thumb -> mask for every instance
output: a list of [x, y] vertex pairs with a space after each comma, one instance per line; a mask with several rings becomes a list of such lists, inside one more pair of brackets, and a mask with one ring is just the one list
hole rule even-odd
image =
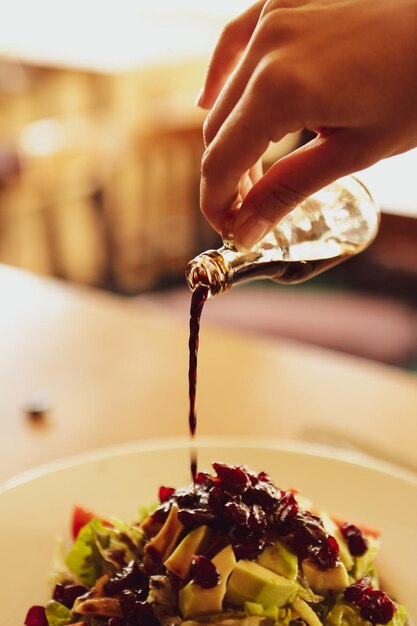
[[231, 227], [234, 242], [237, 248], [242, 251], [248, 250], [267, 234], [277, 223], [306, 198], [340, 177], [369, 166], [384, 155], [378, 156], [373, 142], [369, 135], [365, 137], [363, 131], [341, 129], [319, 136], [309, 143], [276, 162], [260, 180], [254, 185], [245, 198], [239, 211]]

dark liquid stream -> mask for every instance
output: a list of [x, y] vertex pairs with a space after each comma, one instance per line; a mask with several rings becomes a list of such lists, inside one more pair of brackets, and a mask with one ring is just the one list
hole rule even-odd
[[[196, 429], [196, 412], [195, 408], [196, 396], [197, 374], [197, 367], [199, 340], [200, 321], [202, 310], [207, 299], [208, 293], [208, 288], [203, 286], [198, 286], [192, 294], [190, 310], [189, 358], [189, 371], [188, 375], [189, 381], [189, 430], [191, 439], [195, 439]], [[197, 471], [197, 453], [196, 448], [192, 445], [190, 465], [193, 482], [195, 482]]]

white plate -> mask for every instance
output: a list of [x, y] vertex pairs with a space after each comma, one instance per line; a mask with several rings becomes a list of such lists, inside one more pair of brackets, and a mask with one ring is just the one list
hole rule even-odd
[[[47, 601], [49, 592], [47, 578], [57, 536], [69, 539], [69, 522], [73, 505], [80, 504], [105, 516], [114, 515], [131, 519], [139, 505], [155, 501], [158, 487], [162, 484], [176, 486], [189, 482], [189, 454], [186, 442], [172, 440], [168, 442], [149, 442], [103, 450], [61, 463], [56, 463], [8, 482], [0, 495], [0, 547], [2, 578], [0, 589], [1, 622], [8, 626], [21, 626], [27, 609], [30, 605]], [[363, 460], [359, 463], [317, 447], [287, 442], [235, 440], [222, 439], [199, 441], [199, 466], [208, 468], [211, 461], [218, 460], [238, 464], [246, 464], [256, 470], [265, 470], [272, 475], [278, 486], [298, 488], [316, 504], [343, 518], [382, 530], [383, 544], [378, 565], [393, 594], [408, 607], [410, 618], [417, 619], [416, 569], [417, 547], [417, 480], [413, 475], [391, 467]]]

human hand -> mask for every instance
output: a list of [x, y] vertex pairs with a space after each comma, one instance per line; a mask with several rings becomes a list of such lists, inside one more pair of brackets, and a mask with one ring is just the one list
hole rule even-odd
[[[248, 249], [306, 197], [340, 177], [369, 166], [382, 158], [403, 152], [417, 145], [417, 0], [261, 0], [226, 26], [213, 53], [199, 105], [210, 110], [204, 126], [205, 151], [202, 162], [201, 208], [207, 219], [219, 233], [232, 233], [237, 248]], [[314, 140], [276, 162], [264, 176], [255, 165], [271, 142], [278, 141], [289, 133], [303, 128], [319, 132]]]

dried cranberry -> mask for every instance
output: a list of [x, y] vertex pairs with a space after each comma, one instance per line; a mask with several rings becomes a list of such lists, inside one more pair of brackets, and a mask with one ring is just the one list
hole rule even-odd
[[298, 511], [298, 505], [293, 495], [289, 492], [285, 492], [279, 501], [279, 503], [274, 515], [275, 524], [278, 532], [282, 537], [294, 530], [294, 525], [293, 521]]
[[291, 524], [286, 523], [286, 528], [288, 537], [287, 541], [300, 559], [310, 558], [319, 569], [330, 569], [336, 565], [339, 555], [339, 547], [337, 541], [326, 533], [321, 519], [307, 511], [299, 511], [289, 519]]
[[198, 472], [195, 479], [195, 484], [209, 488], [214, 484], [218, 483], [220, 478], [212, 476], [209, 474], [205, 472]]
[[263, 472], [259, 472], [257, 475], [258, 481], [268, 483], [273, 484], [273, 482], [271, 478], [267, 473]]
[[175, 493], [175, 489], [170, 487], [161, 486], [159, 489], [159, 499], [161, 503], [163, 503], [170, 499]]
[[367, 542], [361, 531], [358, 527], [353, 524], [348, 524], [346, 523], [341, 526], [341, 531], [347, 543], [350, 553], [354, 556], [361, 556], [367, 551], [368, 547]]
[[245, 503], [250, 504], [260, 504], [265, 510], [270, 511], [274, 510], [278, 505], [280, 497], [280, 492], [275, 489], [272, 484], [258, 484], [247, 489], [244, 493], [242, 497]]
[[55, 587], [53, 593], [53, 600], [57, 601], [65, 606], [69, 609], [73, 607], [75, 600], [80, 596], [84, 594], [88, 591], [88, 588], [83, 585], [69, 584], [65, 585], [57, 583]]
[[129, 623], [132, 623], [136, 626], [159, 626], [159, 622], [156, 618], [154, 614], [152, 605], [139, 599], [137, 592], [130, 590], [123, 590], [120, 599], [120, 604], [122, 611], [129, 621]]
[[29, 610], [27, 614], [24, 622], [25, 626], [48, 626], [48, 622], [46, 617], [45, 608], [42, 606], [32, 606]]
[[197, 490], [192, 486], [191, 488], [187, 488], [183, 489], [177, 491], [175, 497], [175, 502], [179, 508], [192, 508], [201, 505], [202, 499], [203, 501], [205, 497], [205, 493], [201, 489]]
[[310, 556], [318, 567], [321, 569], [329, 569], [336, 566], [339, 556], [339, 547], [335, 538], [331, 536], [326, 536], [323, 540], [319, 542], [317, 546], [313, 544], [313, 545], [309, 547], [309, 552]]
[[112, 578], [105, 583], [104, 588], [105, 594], [111, 596], [119, 593], [126, 589], [135, 590], [135, 597], [139, 600], [144, 600], [147, 598], [149, 591], [149, 578], [138, 566], [133, 560], [128, 565], [119, 572]]
[[151, 518], [153, 522], [163, 524], [166, 520], [168, 516], [170, 509], [170, 503], [166, 502], [168, 503], [164, 503], [159, 507], [151, 514]]
[[179, 511], [178, 516], [179, 521], [187, 528], [195, 528], [202, 525], [210, 525], [216, 522], [216, 517], [213, 513], [206, 509], [186, 509]]
[[384, 592], [379, 590], [371, 589], [366, 594], [366, 599], [361, 601], [360, 614], [364, 619], [369, 621], [373, 624], [380, 624], [384, 625], [389, 623], [393, 618], [396, 608], [394, 604]]
[[230, 502], [230, 496], [224, 491], [218, 487], [213, 487], [210, 491], [208, 495], [208, 505], [212, 511], [218, 514], [222, 514], [227, 503]]
[[254, 542], [238, 543], [234, 544], [233, 547], [234, 553], [237, 560], [245, 559], [246, 560], [255, 560], [259, 556], [263, 549], [265, 545], [264, 540], [259, 540]]
[[220, 576], [213, 562], [205, 556], [194, 556], [192, 559], [190, 572], [191, 578], [195, 583], [204, 588], [211, 588], [216, 586], [220, 581]]
[[344, 598], [349, 602], [358, 606], [362, 599], [365, 591], [371, 589], [372, 582], [370, 576], [366, 576], [361, 579], [357, 581], [353, 584], [346, 588], [344, 592]]
[[384, 625], [389, 623], [392, 619], [396, 609], [395, 605], [385, 592], [378, 590], [372, 588], [370, 576], [366, 576], [344, 590], [344, 598], [358, 608], [362, 618], [374, 624], [380, 624]]
[[240, 492], [245, 490], [251, 483], [249, 476], [242, 467], [223, 464], [221, 463], [213, 463], [213, 467], [215, 470], [217, 475], [220, 479], [220, 483], [222, 488], [232, 492]]
[[231, 501], [225, 505], [224, 509], [227, 515], [232, 519], [235, 524], [244, 525], [248, 524], [251, 512], [248, 506], [242, 503]]
[[262, 534], [266, 530], [267, 526], [267, 518], [265, 513], [259, 505], [254, 505], [251, 509], [249, 519], [247, 523], [250, 531], [255, 534]]

